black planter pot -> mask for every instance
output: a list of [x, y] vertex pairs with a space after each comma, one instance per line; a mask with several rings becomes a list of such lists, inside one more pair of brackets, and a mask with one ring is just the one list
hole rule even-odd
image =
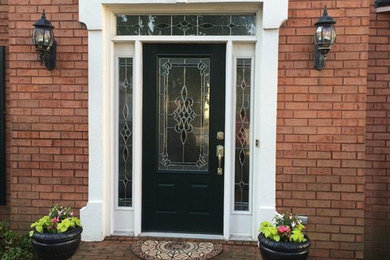
[[76, 252], [79, 246], [81, 239], [82, 228], [80, 226], [62, 233], [54, 233], [56, 234], [48, 233], [44, 233], [34, 232], [32, 239], [32, 246], [35, 253], [40, 259], [45, 260], [64, 260], [68, 259], [73, 256]]
[[311, 244], [309, 238], [305, 236], [307, 240], [306, 242], [294, 243], [296, 242], [277, 242], [273, 240], [264, 237], [264, 236], [261, 232], [258, 237], [259, 243], [259, 247], [263, 260], [306, 260], [309, 253], [309, 249]]

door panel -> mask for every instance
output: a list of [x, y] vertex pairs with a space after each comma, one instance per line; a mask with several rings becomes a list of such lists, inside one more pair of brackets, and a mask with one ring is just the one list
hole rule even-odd
[[144, 44], [143, 51], [143, 158], [142, 231], [218, 234], [222, 234], [223, 228], [223, 175], [217, 174], [217, 167], [216, 146], [225, 144], [223, 140], [217, 140], [217, 131], [224, 131], [225, 81], [225, 45], [217, 44]]

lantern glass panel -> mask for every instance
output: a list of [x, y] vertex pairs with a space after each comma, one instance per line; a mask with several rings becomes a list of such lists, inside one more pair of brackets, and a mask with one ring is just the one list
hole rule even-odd
[[323, 36], [323, 43], [329, 46], [329, 45], [333, 44], [334, 38], [334, 27], [330, 25], [331, 26], [325, 26], [324, 25], [322, 34]]
[[37, 48], [41, 48], [44, 44], [44, 29], [42, 28], [35, 28], [33, 34], [33, 38], [34, 44]]
[[335, 42], [336, 38], [336, 30], [334, 26], [332, 24], [331, 28], [332, 32], [331, 43], [332, 46]]
[[322, 34], [323, 26], [318, 26], [320, 27], [317, 27], [315, 35], [315, 43], [318, 45], [322, 45], [323, 43], [323, 36]]
[[44, 44], [45, 47], [49, 47], [52, 46], [53, 40], [53, 34], [52, 30], [48, 29], [45, 29]]

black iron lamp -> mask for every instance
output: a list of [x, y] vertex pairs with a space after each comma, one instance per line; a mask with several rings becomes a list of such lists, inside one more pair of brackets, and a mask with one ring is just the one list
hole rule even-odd
[[334, 25], [337, 22], [333, 18], [329, 16], [327, 10], [326, 5], [324, 8], [323, 14], [315, 24], [316, 30], [314, 37], [315, 43], [315, 52], [314, 56], [315, 64], [315, 68], [320, 71], [325, 67], [326, 61], [326, 55], [330, 50], [335, 41], [336, 37], [336, 31]]
[[54, 26], [46, 18], [45, 10], [43, 10], [41, 18], [33, 24], [34, 27], [32, 35], [32, 40], [38, 54], [39, 59], [43, 65], [44, 64], [47, 69], [50, 70], [54, 69], [55, 65], [56, 55], [56, 42], [54, 38], [54, 34], [53, 32]]

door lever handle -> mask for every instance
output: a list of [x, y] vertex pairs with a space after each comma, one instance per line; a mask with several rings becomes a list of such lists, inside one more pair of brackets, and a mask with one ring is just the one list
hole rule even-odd
[[224, 147], [222, 145], [218, 145], [216, 148], [216, 155], [218, 159], [218, 163], [217, 174], [219, 175], [223, 175], [222, 162], [222, 158], [224, 155]]

